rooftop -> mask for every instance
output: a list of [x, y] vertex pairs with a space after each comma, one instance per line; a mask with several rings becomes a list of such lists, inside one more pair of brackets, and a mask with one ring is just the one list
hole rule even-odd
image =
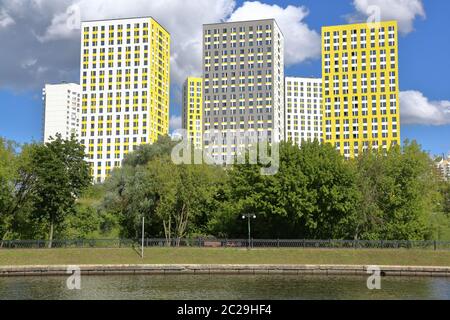
[[157, 20], [151, 16], [136, 16], [138, 17], [133, 17], [115, 18], [106, 19], [88, 20], [82, 20], [82, 23], [86, 23], [106, 21], [110, 21], [127, 20], [132, 20], [147, 19], [151, 19], [155, 21], [159, 25], [167, 32], [170, 34], [170, 32]]
[[227, 21], [215, 23], [203, 24], [203, 26], [209, 26], [218, 25], [231, 24], [248, 23], [253, 22], [272, 21], [277, 25], [283, 35], [284, 35], [282, 30], [278, 24], [275, 18], [269, 18], [267, 19], [257, 19], [253, 20], [235, 21]]
[[[353, 23], [337, 25], [323, 26], [322, 25], [322, 29], [332, 28], [343, 27], [341, 28], [350, 27], [358, 27], [365, 26], [369, 27], [371, 25], [375, 24], [376, 22], [371, 23], [367, 22], [363, 22], [359, 23]], [[385, 21], [381, 21], [378, 23], [383, 24], [393, 23], [397, 24], [397, 21], [395, 20], [389, 20]]]

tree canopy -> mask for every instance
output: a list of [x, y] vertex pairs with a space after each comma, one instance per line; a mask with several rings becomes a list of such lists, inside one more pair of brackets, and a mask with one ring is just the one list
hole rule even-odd
[[[58, 135], [53, 141], [45, 144], [34, 144], [23, 147], [19, 155], [13, 153], [10, 147], [1, 151], [2, 158], [8, 159], [8, 165], [1, 164], [5, 169], [0, 169], [2, 173], [2, 179], [6, 179], [1, 193], [7, 195], [1, 198], [10, 200], [2, 201], [1, 208], [4, 222], [3, 239], [11, 237], [44, 237], [50, 239], [50, 246], [53, 238], [54, 228], [60, 226], [64, 221], [67, 215], [74, 212], [75, 202], [85, 188], [89, 186], [91, 181], [88, 164], [84, 160], [84, 147], [75, 140], [63, 140]], [[5, 224], [5, 220], [10, 222]]]
[[387, 152], [366, 152], [356, 159], [346, 161], [331, 145], [305, 141], [301, 148], [289, 142], [279, 144], [279, 171], [274, 175], [261, 175], [262, 164], [236, 164], [226, 167], [206, 165], [175, 165], [170, 157], [175, 144], [169, 137], [162, 137], [152, 145], [143, 145], [125, 158], [121, 168], [116, 168], [104, 184], [90, 185], [89, 168], [84, 159], [83, 147], [73, 140], [66, 141], [58, 137], [49, 144], [34, 144], [19, 146], [0, 138], [0, 235], [2, 239], [117, 237], [137, 239], [140, 235], [142, 217], [146, 217], [145, 236], [150, 237], [166, 238], [168, 243], [182, 237], [205, 237], [246, 238], [248, 226], [241, 216], [251, 214], [257, 217], [252, 223], [253, 238], [342, 239], [396, 240], [450, 239], [450, 183], [438, 178], [433, 162], [417, 143], [406, 141], [402, 147], [394, 147]]

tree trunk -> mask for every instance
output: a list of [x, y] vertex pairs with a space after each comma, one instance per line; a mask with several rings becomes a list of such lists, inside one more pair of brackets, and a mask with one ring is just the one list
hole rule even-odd
[[54, 222], [52, 217], [50, 227], [49, 239], [48, 249], [52, 248], [53, 235], [54, 229]]
[[[184, 204], [183, 205], [181, 211], [176, 222], [176, 232], [177, 238], [180, 239], [184, 237], [188, 222], [189, 214], [188, 205]], [[177, 245], [178, 247], [180, 243], [178, 239]]]
[[169, 220], [167, 223], [167, 221], [163, 219], [163, 223], [166, 240], [166, 246], [170, 247], [171, 245], [171, 219], [169, 216]]
[[2, 238], [0, 246], [0, 248], [3, 248], [4, 245], [4, 241], [6, 241], [7, 237], [8, 236], [10, 231], [6, 231]]

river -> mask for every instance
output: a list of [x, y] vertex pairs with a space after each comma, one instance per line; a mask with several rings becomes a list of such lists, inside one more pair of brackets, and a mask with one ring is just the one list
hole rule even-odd
[[366, 277], [350, 276], [346, 277], [338, 276], [288, 276], [278, 275], [264, 276], [232, 275], [228, 276], [222, 275], [154, 275], [148, 276], [122, 275], [120, 276], [81, 276], [81, 290], [67, 290], [66, 277], [22, 277], [0, 278], [0, 299], [43, 299], [82, 300], [86, 299], [117, 300], [241, 300], [279, 299], [286, 300], [309, 300], [324, 299], [329, 300], [352, 299], [441, 299], [450, 300], [450, 278], [383, 278], [381, 282], [381, 290], [367, 290]]

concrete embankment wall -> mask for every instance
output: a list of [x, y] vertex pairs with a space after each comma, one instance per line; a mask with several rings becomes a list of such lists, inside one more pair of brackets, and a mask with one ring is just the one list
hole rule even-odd
[[[172, 275], [187, 274], [191, 275], [196, 274], [251, 275], [273, 275], [277, 274], [286, 275], [319, 275], [364, 276], [368, 275], [368, 268], [371, 266], [359, 265], [82, 265], [78, 266], [56, 265], [51, 266], [0, 266], [0, 277], [15, 276], [64, 276], [72, 272], [73, 267], [78, 267], [83, 275], [134, 275]], [[450, 277], [450, 267], [395, 266], [379, 266], [383, 276], [432, 277]]]

